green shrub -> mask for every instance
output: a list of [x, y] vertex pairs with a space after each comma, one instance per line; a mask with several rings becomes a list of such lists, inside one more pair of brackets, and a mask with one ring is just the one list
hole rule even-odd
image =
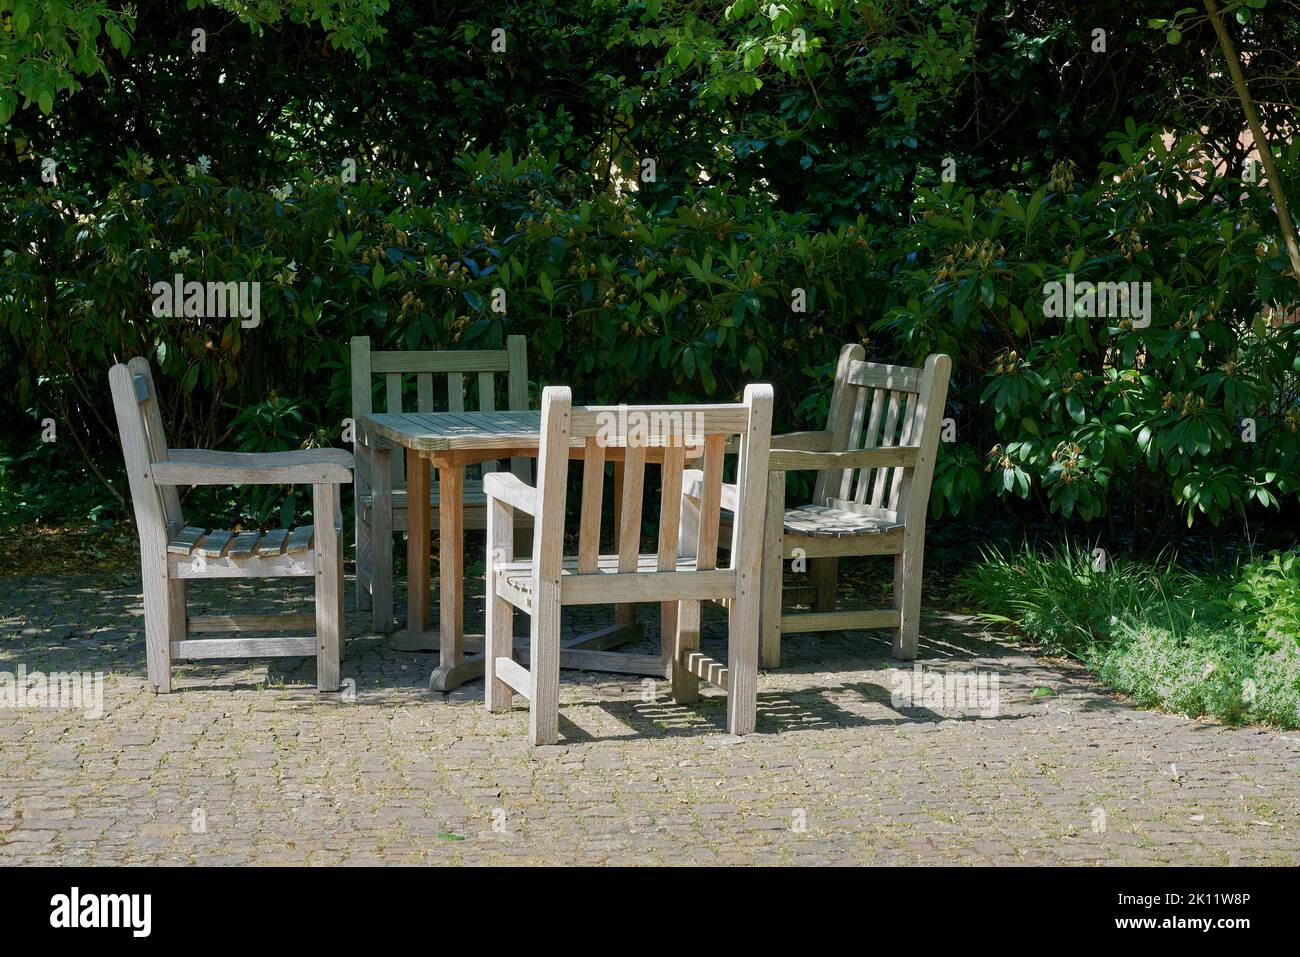
[[[832, 367], [842, 339], [860, 334], [856, 315], [884, 293], [872, 232], [862, 222], [815, 231], [805, 215], [775, 211], [769, 204], [706, 191], [662, 212], [606, 193], [541, 157], [514, 158], [509, 154], [464, 156], [437, 186], [420, 176], [376, 175], [358, 184], [307, 176], [266, 191], [222, 183], [217, 169], [158, 169], [148, 157], [131, 153], [122, 164], [123, 182], [98, 199], [57, 188], [37, 187], [17, 211], [21, 227], [43, 239], [5, 252], [0, 267], [0, 322], [17, 348], [19, 401], [74, 427], [91, 448], [116, 452], [115, 428], [103, 401], [107, 366], [129, 355], [147, 355], [157, 369], [173, 445], [280, 448], [338, 440], [349, 406], [348, 339], [369, 334], [379, 349], [500, 348], [510, 332], [528, 336], [531, 370], [539, 383], [564, 382], [586, 401], [686, 400], [738, 396], [745, 383], [763, 379], [776, 383], [784, 423], [824, 419]], [[179, 272], [188, 281], [259, 280], [262, 284], [260, 324], [153, 315], [150, 286]], [[791, 309], [795, 288], [806, 290], [807, 313]], [[266, 413], [277, 402], [281, 413], [268, 434]], [[505, 313], [493, 309], [497, 289], [504, 291]]]
[[1278, 648], [1284, 645], [1300, 646], [1300, 549], [1284, 553], [1275, 553], [1267, 558], [1247, 563], [1228, 600], [1232, 608], [1254, 621], [1256, 634], [1271, 647]]
[[[1026, 193], [985, 191], [952, 184], [920, 192], [919, 214], [898, 240], [908, 255], [895, 278], [896, 305], [873, 325], [915, 359], [937, 350], [954, 355], [959, 441], [967, 449], [940, 466], [936, 488], [955, 512], [992, 494], [1008, 499], [1040, 500], [1052, 513], [1089, 520], [1125, 508], [1136, 535], [1180, 509], [1189, 525], [1201, 514], [1213, 523], [1255, 507], [1274, 508], [1300, 485], [1300, 375], [1300, 325], [1272, 325], [1262, 314], [1270, 303], [1298, 298], [1264, 190], [1247, 191], [1241, 204], [1212, 201], [1230, 183], [1207, 172], [1204, 142], [1192, 135], [1167, 146], [1162, 132], [1130, 123], [1108, 141], [1109, 156], [1093, 181], [1079, 181], [1071, 164], [1059, 163], [1050, 182]], [[1069, 273], [1079, 282], [1151, 283], [1149, 326], [1121, 316], [1051, 315], [1046, 284], [1065, 282]], [[1288, 148], [1288, 162], [1300, 156], [1299, 141]]]

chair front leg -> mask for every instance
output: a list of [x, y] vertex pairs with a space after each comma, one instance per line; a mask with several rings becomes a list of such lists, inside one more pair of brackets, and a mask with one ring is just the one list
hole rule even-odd
[[315, 606], [318, 671], [318, 691], [335, 693], [340, 686], [344, 620], [343, 593], [342, 541], [340, 531], [342, 522], [340, 488], [338, 484], [313, 484], [313, 501], [314, 551], [316, 573]]
[[924, 539], [921, 535], [909, 536], [905, 530], [903, 551], [895, 557], [895, 567], [893, 588], [894, 607], [900, 614], [900, 626], [893, 630], [892, 655], [900, 660], [914, 660], [918, 650]]
[[186, 598], [186, 581], [166, 577], [166, 560], [164, 555], [161, 567], [151, 574], [149, 568], [145, 568], [143, 580], [147, 668], [149, 685], [154, 692], [166, 694], [171, 692], [171, 642], [184, 640], [187, 633]]
[[780, 664], [780, 621], [782, 610], [783, 578], [783, 531], [785, 484], [785, 473], [781, 471], [769, 472], [766, 504], [764, 516], [762, 568], [761, 577], [760, 644], [759, 663], [762, 668], [777, 668]]
[[558, 712], [561, 611], [558, 576], [554, 581], [546, 581], [539, 578], [534, 579], [533, 615], [531, 619], [529, 668], [531, 679], [530, 710], [530, 737], [533, 745], [555, 744], [558, 740]]
[[392, 449], [387, 447], [374, 449], [372, 459], [373, 493], [369, 528], [370, 540], [370, 598], [372, 614], [372, 626], [379, 634], [389, 634], [394, 630], [393, 599], [393, 520], [392, 497]]
[[751, 582], [746, 586], [742, 585], [729, 609], [727, 712], [727, 727], [730, 734], [741, 736], [754, 732], [756, 724], [756, 692], [759, 637], [758, 633], [760, 596], [756, 593], [758, 582]]
[[487, 556], [484, 665], [485, 687], [485, 705], [489, 712], [501, 712], [511, 710], [513, 691], [509, 685], [496, 676], [496, 660], [501, 657], [513, 658], [513, 604], [496, 594], [498, 564], [513, 561], [514, 509], [494, 498], [489, 497], [487, 505]]

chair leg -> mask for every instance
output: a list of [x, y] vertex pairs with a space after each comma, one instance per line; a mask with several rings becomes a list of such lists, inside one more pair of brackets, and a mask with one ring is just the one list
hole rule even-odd
[[784, 472], [775, 472], [769, 478], [764, 525], [761, 571], [760, 650], [759, 657], [762, 668], [777, 668], [780, 664], [780, 620], [782, 608], [783, 580], [783, 526], [785, 479]]
[[809, 571], [816, 593], [813, 606], [815, 612], [830, 612], [835, 610], [838, 575], [838, 559], [833, 557], [809, 559]]
[[535, 601], [531, 623], [529, 668], [531, 676], [530, 715], [530, 738], [533, 745], [548, 745], [558, 742], [558, 705], [560, 630], [560, 605], [558, 601], [558, 581], [553, 584], [543, 582], [540, 587], [545, 591], [552, 591], [553, 596], [548, 602], [539, 595]]
[[484, 656], [485, 706], [489, 712], [505, 712], [511, 710], [513, 703], [513, 690], [508, 684], [496, 676], [495, 663], [498, 658], [513, 658], [513, 630], [514, 608], [510, 602], [491, 593], [487, 600]]
[[186, 584], [184, 580], [146, 577], [143, 582], [148, 683], [156, 693], [171, 693], [171, 659], [170, 642], [182, 640], [186, 637]]
[[[693, 704], [699, 700], [699, 679], [680, 664], [682, 655], [699, 649], [702, 617], [702, 603], [698, 601], [679, 601], [677, 605], [672, 642], [666, 655], [671, 663], [670, 676], [672, 700], [679, 704]], [[683, 493], [679, 521], [678, 557], [690, 559], [697, 558], [700, 517], [698, 502]]]
[[893, 631], [892, 653], [895, 658], [911, 660], [916, 657], [918, 648], [920, 607], [923, 561], [923, 541], [905, 543], [903, 552], [895, 556], [894, 590], [894, 608], [900, 613], [900, 626]]
[[681, 661], [683, 654], [698, 650], [700, 646], [702, 603], [698, 601], [679, 601], [676, 619], [676, 634], [671, 656], [671, 692], [674, 702], [685, 705], [696, 703], [699, 698], [699, 678], [684, 668]]
[[315, 484], [313, 488], [313, 516], [316, 570], [315, 605], [318, 677], [318, 691], [335, 693], [340, 687], [344, 618], [343, 595], [342, 542], [338, 528], [341, 522], [340, 487], [336, 484]]
[[374, 482], [368, 545], [370, 553], [370, 595], [373, 629], [380, 634], [390, 634], [393, 630], [393, 526], [391, 466], [392, 458], [390, 449], [376, 449], [371, 459]]
[[513, 560], [513, 509], [494, 499], [489, 499], [487, 512], [486, 601], [485, 643], [484, 654], [485, 706], [489, 712], [503, 712], [511, 709], [514, 692], [507, 683], [495, 676], [495, 661], [501, 657], [513, 658], [513, 605], [496, 594], [496, 569], [498, 564]]
[[372, 607], [372, 595], [374, 568], [374, 559], [372, 548], [371, 528], [365, 520], [361, 497], [357, 495], [355, 523], [355, 586], [356, 606], [358, 611], [366, 611]]
[[757, 662], [759, 650], [759, 596], [755, 587], [741, 588], [729, 609], [728, 657], [727, 729], [730, 734], [739, 736], [754, 732], [756, 724], [756, 702]]
[[373, 568], [371, 528], [365, 519], [365, 509], [363, 502], [370, 489], [363, 476], [373, 470], [371, 448], [363, 443], [356, 443], [354, 454], [358, 467], [354, 476], [353, 490], [355, 511], [354, 522], [355, 540], [355, 595], [357, 611], [370, 610]]

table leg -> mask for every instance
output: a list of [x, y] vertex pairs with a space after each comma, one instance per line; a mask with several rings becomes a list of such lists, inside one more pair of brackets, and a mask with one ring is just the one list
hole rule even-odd
[[[484, 654], [465, 656], [466, 642], [463, 619], [464, 599], [463, 543], [464, 537], [463, 504], [464, 469], [460, 466], [439, 466], [440, 497], [440, 590], [439, 609], [440, 629], [439, 640], [440, 662], [430, 675], [429, 689], [436, 692], [447, 692], [467, 682], [484, 676]], [[477, 651], [482, 649], [482, 640], [473, 641]]]
[[419, 650], [427, 645], [422, 644], [422, 635], [429, 630], [429, 586], [430, 526], [429, 503], [429, 465], [416, 450], [407, 449], [407, 519], [408, 541], [407, 598], [408, 618], [406, 631], [393, 636], [392, 646], [400, 650]]
[[439, 519], [440, 553], [440, 589], [439, 608], [440, 630], [440, 666], [444, 668], [454, 667], [462, 661], [464, 649], [463, 607], [464, 603], [463, 558], [463, 497], [464, 471], [462, 467], [439, 467], [440, 499]]

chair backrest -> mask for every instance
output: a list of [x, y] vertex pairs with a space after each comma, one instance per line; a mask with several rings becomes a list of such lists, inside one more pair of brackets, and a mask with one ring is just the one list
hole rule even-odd
[[[679, 556], [695, 556], [697, 571], [716, 569], [725, 450], [730, 437], [739, 436], [740, 452], [731, 560], [733, 570], [740, 556], [754, 555], [761, 546], [772, 407], [771, 385], [748, 385], [742, 403], [699, 405], [573, 407], [568, 387], [548, 387], [543, 391], [537, 489], [538, 509], [533, 543], [534, 573], [541, 581], [558, 580], [562, 565], [570, 449], [582, 449], [582, 486], [579, 517], [577, 567], [580, 574], [597, 571], [607, 451], [616, 449], [623, 460], [622, 487], [614, 490], [620, 505], [616, 538], [618, 572], [634, 572], [638, 563], [648, 449], [655, 448], [661, 472], [656, 569], [674, 570]], [[703, 503], [695, 542], [681, 542], [683, 469], [688, 459], [702, 459]]]
[[168, 461], [168, 445], [149, 364], [143, 357], [134, 357], [124, 364], [114, 365], [109, 372], [109, 382], [123, 450], [136, 520], [142, 546], [157, 545], [159, 535], [164, 550], [169, 533], [184, 526], [178, 490], [173, 486], [159, 486], [154, 483], [152, 463]]
[[906, 522], [924, 518], [934, 467], [951, 366], [949, 356], [932, 353], [921, 369], [865, 362], [863, 346], [849, 343], [841, 349], [826, 430], [832, 434], [830, 451], [899, 446], [919, 446], [915, 465], [821, 471], [814, 493], [814, 504], [845, 508], [889, 521]]
[[[506, 409], [520, 411], [528, 409], [528, 376], [526, 338], [521, 335], [510, 335], [503, 350], [389, 351], [371, 351], [369, 337], [361, 336], [351, 338], [351, 386], [353, 419], [373, 412], [378, 378], [383, 382], [384, 412], [464, 412], [467, 392], [471, 394], [470, 408], [482, 411], [496, 411], [498, 407], [497, 374], [504, 374]], [[527, 482], [529, 476], [529, 459], [512, 459], [511, 470]], [[393, 480], [400, 485], [404, 476], [404, 459], [398, 455], [393, 462]], [[435, 390], [435, 376], [445, 379], [445, 389]], [[494, 471], [493, 463], [484, 463], [483, 471]], [[466, 376], [474, 387], [467, 390]]]

